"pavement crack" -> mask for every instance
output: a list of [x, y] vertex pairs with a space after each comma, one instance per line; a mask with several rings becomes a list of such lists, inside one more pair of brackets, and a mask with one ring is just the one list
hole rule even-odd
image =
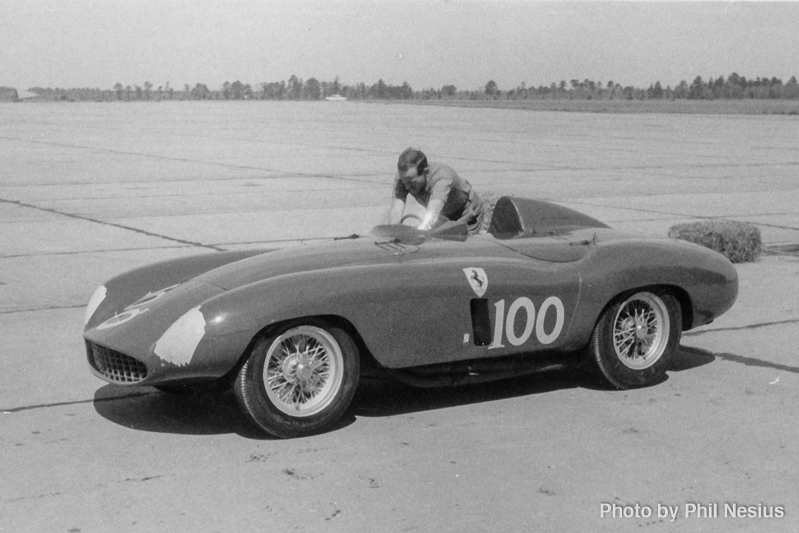
[[81, 304], [79, 305], [51, 306], [36, 308], [10, 309], [12, 310], [0, 310], [0, 315], [21, 313], [30, 312], [34, 312], [54, 310], [73, 309], [82, 309], [86, 307], [86, 304]]
[[[264, 167], [226, 163], [160, 155], [148, 153], [102, 148], [76, 144], [27, 139], [5, 136], [0, 136], [0, 139], [66, 148], [99, 152], [167, 161], [173, 161], [205, 165], [218, 167], [279, 173], [276, 177], [265, 179], [278, 179], [288, 177], [315, 178], [323, 178], [338, 181], [346, 181], [360, 183], [368, 183], [383, 184], [383, 179], [359, 179], [351, 175], [339, 176], [327, 174], [323, 175], [312, 173], [290, 172]], [[365, 151], [361, 149], [352, 149], [350, 150]], [[317, 148], [317, 145], [307, 145]], [[372, 177], [373, 173], [367, 176]]]
[[208, 248], [217, 251], [223, 251], [222, 249], [215, 246], [201, 243], [167, 236], [151, 232], [133, 227], [79, 215], [42, 207], [15, 200], [4, 199], [0, 198], [0, 202], [15, 205], [70, 218], [81, 220], [134, 232], [140, 234], [196, 247]]
[[711, 333], [734, 331], [739, 331], [750, 330], [773, 326], [789, 324], [795, 324], [799, 323], [799, 319], [787, 319], [789, 320], [774, 321], [726, 328], [716, 328], [697, 331], [691, 331], [683, 333], [683, 336], [696, 336]]
[[[670, 212], [654, 209], [628, 207], [630, 206], [620, 207], [616, 206], [599, 204], [585, 201], [579, 201], [563, 199], [554, 201], [563, 201], [586, 206], [617, 209], [622, 209], [626, 211], [630, 211], [655, 215], [674, 216], [699, 220], [737, 221], [732, 219], [737, 217], [719, 216], [702, 216], [690, 213], [682, 213]], [[751, 222], [753, 225], [779, 229], [799, 230], [799, 227], [760, 222]], [[782, 215], [784, 213], [756, 213], [748, 215], [749, 217]]]
[[773, 363], [756, 358], [727, 353], [714, 353], [713, 355], [721, 359], [742, 364], [746, 366], [767, 368], [771, 369], [780, 370], [796, 374], [799, 374], [799, 367]]
[[[154, 251], [181, 249], [187, 247], [184, 245], [166, 245], [154, 247], [150, 246], [146, 247], [121, 248], [93, 249], [77, 251], [64, 251], [25, 253], [10, 255], [0, 255], [0, 260], [41, 257], [68, 256], [94, 254], [114, 253], [125, 252]], [[239, 243], [230, 243], [234, 245]]]
[[10, 499], [3, 501], [7, 504], [21, 501], [30, 500], [37, 500], [45, 498], [55, 497], [64, 495], [60, 492], [54, 492], [52, 493], [40, 494], [32, 496], [27, 496]]
[[72, 405], [76, 405], [94, 403], [101, 403], [128, 400], [128, 399], [135, 398], [152, 394], [151, 392], [141, 392], [107, 398], [83, 400], [64, 402], [57, 402], [41, 404], [36, 404], [11, 408], [0, 408], [0, 413], [5, 414], [13, 414], [26, 411], [59, 407]]
[[128, 478], [120, 481], [117, 483], [138, 482], [145, 482], [149, 481], [163, 477], [164, 476], [158, 475], [154, 475], [156, 476], [147, 476], [140, 478]]
[[776, 363], [753, 357], [744, 356], [725, 352], [719, 353], [700, 348], [687, 346], [681, 346], [681, 349], [688, 353], [700, 355], [710, 358], [718, 358], [727, 361], [742, 364], [746, 366], [766, 368], [784, 371], [796, 374], [799, 374], [799, 367]]
[[239, 168], [244, 169], [274, 171], [272, 169], [226, 163], [199, 160], [138, 152], [105, 148], [100, 148], [91, 146], [59, 142], [27, 139], [5, 136], [0, 136], [0, 139], [37, 144], [89, 151], [140, 157], [159, 160], [173, 161], [204, 164], [212, 166], [217, 166], [229, 168]]

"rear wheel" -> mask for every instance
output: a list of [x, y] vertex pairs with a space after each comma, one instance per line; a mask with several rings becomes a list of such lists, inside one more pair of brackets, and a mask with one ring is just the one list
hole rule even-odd
[[679, 303], [674, 296], [664, 291], [641, 291], [618, 298], [606, 309], [596, 325], [589, 346], [589, 354], [606, 380], [619, 389], [625, 389], [648, 386], [661, 380], [674, 359], [681, 334], [681, 311]]
[[256, 343], [238, 375], [234, 385], [235, 394], [243, 410], [256, 425], [271, 435], [282, 438], [298, 437], [322, 431], [335, 423], [349, 406], [358, 383], [360, 364], [357, 347], [348, 334], [341, 329], [313, 322], [290, 325], [262, 339]]

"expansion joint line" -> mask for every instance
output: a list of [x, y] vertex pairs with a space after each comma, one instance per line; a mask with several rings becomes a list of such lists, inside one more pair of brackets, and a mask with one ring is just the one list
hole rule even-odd
[[267, 177], [261, 177], [257, 179], [265, 179], [306, 178], [311, 179], [318, 178], [346, 182], [383, 184], [383, 179], [367, 179], [371, 174], [362, 178], [350, 176], [338, 176], [330, 174], [320, 174], [301, 172], [289, 172], [266, 167], [218, 162], [146, 153], [65, 143], [52, 141], [45, 141], [4, 136], [0, 136], [0, 140], [4, 140], [37, 144], [90, 151], [168, 161], [173, 161], [234, 169], [277, 173], [277, 176]]
[[224, 251], [223, 249], [216, 246], [167, 236], [151, 232], [133, 227], [74, 214], [62, 212], [54, 209], [46, 208], [23, 202], [14, 200], [9, 200], [0, 198], [0, 202], [4, 203], [32, 209], [57, 215], [107, 226], [134, 232], [139, 234], [195, 247], [207, 248], [216, 251]]

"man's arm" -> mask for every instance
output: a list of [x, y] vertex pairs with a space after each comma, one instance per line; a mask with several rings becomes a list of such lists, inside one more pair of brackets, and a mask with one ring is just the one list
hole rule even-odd
[[429, 230], [438, 222], [442, 211], [449, 196], [454, 177], [450, 173], [455, 174], [447, 167], [443, 167], [436, 172], [429, 199], [427, 206], [426, 212], [418, 228], [422, 230]]
[[389, 213], [388, 224], [399, 224], [405, 207], [405, 201], [395, 197], [392, 201]]
[[423, 230], [427, 230], [431, 229], [434, 223], [438, 221], [439, 218], [444, 205], [444, 201], [432, 199], [428, 203], [427, 209], [418, 229]]
[[401, 220], [405, 207], [408, 192], [402, 184], [400, 180], [399, 172], [397, 172], [394, 179], [392, 197], [392, 201], [389, 210], [387, 224], [399, 224]]

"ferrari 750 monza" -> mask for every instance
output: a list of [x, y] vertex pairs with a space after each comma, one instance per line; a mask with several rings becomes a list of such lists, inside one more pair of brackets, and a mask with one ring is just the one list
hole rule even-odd
[[298, 437], [329, 429], [348, 408], [361, 378], [372, 376], [396, 379], [415, 386], [447, 386], [503, 378], [554, 367], [576, 353], [583, 354], [610, 385], [622, 389], [652, 385], [662, 379], [675, 357], [682, 332], [709, 323], [733, 306], [738, 290], [737, 272], [727, 259], [714, 251], [686, 242], [617, 231], [591, 217], [553, 203], [503, 196], [496, 204], [488, 233], [468, 237], [465, 224], [448, 223], [427, 232], [401, 225], [376, 227], [370, 236], [353, 236], [319, 244], [274, 250], [220, 252], [186, 257], [139, 268], [108, 280], [93, 295], [87, 308], [84, 335], [89, 366], [95, 375], [114, 384], [177, 392], [209, 386], [232, 389], [245, 415], [262, 430], [276, 437]]

